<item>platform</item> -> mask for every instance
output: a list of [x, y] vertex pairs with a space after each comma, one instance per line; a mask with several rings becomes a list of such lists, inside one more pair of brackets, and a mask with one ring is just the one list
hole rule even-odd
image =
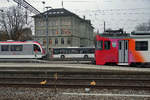
[[95, 72], [104, 71], [115, 71], [119, 72], [123, 71], [130, 72], [146, 72], [150, 73], [150, 68], [138, 68], [134, 67], [120, 66], [112, 66], [100, 65], [84, 64], [52, 64], [36, 63], [0, 63], [0, 71], [5, 70], [12, 70], [10, 69], [15, 70], [15, 69], [18, 70], [25, 70], [27, 69], [31, 71], [34, 71], [39, 69], [39, 71], [42, 70], [55, 70], [56, 72], [56, 70], [60, 71], [58, 70], [63, 71], [88, 71], [86, 72], [91, 71], [97, 71]]

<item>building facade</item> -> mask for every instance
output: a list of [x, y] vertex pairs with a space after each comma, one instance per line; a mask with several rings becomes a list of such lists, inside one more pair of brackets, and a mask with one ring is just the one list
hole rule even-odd
[[[35, 40], [39, 42], [44, 46], [42, 47], [46, 47], [47, 37], [48, 39], [48, 46], [49, 48], [58, 47], [90, 47], [94, 45], [93, 42], [93, 29], [94, 29], [92, 25], [91, 24], [90, 20], [85, 20], [85, 18], [81, 18], [75, 14], [63, 8], [59, 8], [61, 9], [51, 9], [41, 14], [33, 16], [35, 24]], [[46, 29], [46, 15], [48, 15], [48, 37], [45, 36], [47, 36]]]

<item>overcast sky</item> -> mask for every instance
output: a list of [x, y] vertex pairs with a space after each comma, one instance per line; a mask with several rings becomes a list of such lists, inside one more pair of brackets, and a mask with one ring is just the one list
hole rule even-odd
[[[118, 29], [119, 28], [124, 28], [125, 31], [130, 32], [134, 30], [136, 25], [146, 22], [149, 20], [150, 20], [150, 0], [63, 0], [63, 7], [75, 13], [81, 17], [85, 16], [87, 18], [85, 19], [90, 19], [95, 29], [95, 31], [99, 30], [99, 32], [103, 32], [103, 26], [104, 20], [106, 23], [106, 28]], [[43, 8], [47, 6], [50, 6], [54, 8], [62, 8], [62, 0], [25, 0], [28, 2], [40, 11], [42, 12], [44, 10]], [[13, 1], [14, 0], [0, 0], [0, 5], [1, 9], [4, 7], [8, 7], [15, 4]], [[42, 4], [42, 1], [45, 1], [45, 5]]]

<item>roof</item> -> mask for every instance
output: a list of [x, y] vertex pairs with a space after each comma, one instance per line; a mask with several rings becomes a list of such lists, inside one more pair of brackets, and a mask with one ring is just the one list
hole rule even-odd
[[137, 39], [150, 39], [150, 35], [133, 35], [128, 33], [126, 34], [121, 34], [123, 35], [119, 34], [121, 35], [108, 34], [99, 34], [96, 36], [106, 37], [106, 38], [119, 39], [125, 39], [126, 37], [126, 39], [130, 38]]
[[32, 17], [41, 17], [41, 15], [46, 15], [48, 12], [48, 16], [74, 16], [75, 14], [63, 8], [59, 8], [55, 9], [51, 9], [40, 14], [38, 14]]
[[38, 14], [34, 16], [32, 16], [33, 18], [42, 17], [47, 14], [48, 14], [48, 17], [55, 17], [59, 16], [57, 17], [62, 16], [74, 16], [81, 20], [82, 21], [84, 21], [90, 24], [91, 24], [90, 21], [91, 20], [85, 20], [84, 18], [80, 18], [79, 16], [74, 13], [69, 11], [70, 10], [66, 10], [65, 8], [59, 8], [55, 9], [51, 9], [40, 14]]
[[134, 31], [130, 33], [133, 35], [150, 35], [150, 31]]

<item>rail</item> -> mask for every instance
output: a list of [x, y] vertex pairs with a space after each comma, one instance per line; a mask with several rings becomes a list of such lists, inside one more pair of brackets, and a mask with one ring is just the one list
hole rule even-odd
[[[36, 77], [22, 78], [13, 78], [7, 77], [9, 78], [0, 78], [0, 86], [13, 86], [30, 87], [39, 87], [43, 88], [44, 87], [46, 88], [55, 86], [56, 87], [74, 87], [79, 88], [83, 87], [102, 88], [102, 87], [109, 88], [136, 88], [140, 89], [142, 88], [146, 89], [150, 89], [150, 79], [148, 78], [144, 78], [140, 79], [136, 78], [104, 78], [72, 78], [64, 77], [60, 78], [56, 77], [52, 78], [53, 77], [49, 78], [45, 77], [40, 78]], [[95, 84], [93, 85], [91, 85], [91, 82], [95, 82]], [[45, 83], [43, 84], [40, 83], [43, 82], [45, 81]]]

